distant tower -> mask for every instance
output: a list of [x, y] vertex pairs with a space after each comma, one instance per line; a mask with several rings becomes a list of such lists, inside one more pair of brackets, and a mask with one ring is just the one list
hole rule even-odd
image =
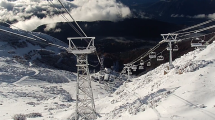
[[100, 57], [101, 61], [101, 65], [100, 70], [101, 72], [104, 71], [104, 56], [102, 55], [101, 59]]
[[172, 50], [173, 50], [172, 46], [172, 42], [178, 42], [178, 40], [176, 39], [178, 35], [179, 34], [175, 34], [169, 33], [167, 34], [161, 34], [161, 35], [163, 38], [164, 42], [166, 42], [170, 45], [167, 47], [167, 50], [170, 52], [169, 57], [169, 69], [172, 69], [174, 67], [172, 63]]
[[[77, 65], [76, 63], [77, 69], [77, 77], [76, 96], [76, 113], [75, 120], [95, 120], [97, 116], [96, 115], [95, 107], [92, 89], [91, 85], [91, 81], [89, 72], [88, 61], [88, 54], [91, 54], [95, 52], [96, 50], [95, 46], [94, 45], [94, 41], [95, 37], [78, 37], [74, 38], [67, 38], [69, 41], [69, 48], [66, 50], [70, 53], [73, 53], [77, 58]], [[77, 39], [90, 39], [90, 41], [87, 47], [77, 47], [72, 40], [73, 40]]]
[[131, 74], [132, 74], [131, 70], [132, 64], [124, 64], [125, 67], [123, 68], [127, 69], [127, 81], [130, 81], [131, 79], [130, 73]]

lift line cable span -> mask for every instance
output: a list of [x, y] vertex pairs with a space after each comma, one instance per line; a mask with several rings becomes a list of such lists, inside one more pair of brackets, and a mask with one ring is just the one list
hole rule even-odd
[[82, 38], [83, 36], [75, 27], [72, 23], [70, 23], [67, 17], [59, 12], [60, 11], [57, 7], [56, 8], [54, 4], [51, 0], [47, 0], [49, 4], [53, 6], [53, 7], [58, 13], [59, 14], [60, 14], [70, 27], [75, 30], [75, 32], [81, 36]]
[[72, 16], [66, 8], [63, 3], [59, 0], [58, 1], [64, 9], [69, 15], [73, 20], [78, 27], [84, 35], [86, 38], [87, 36], [84, 31], [83, 31], [79, 25]]
[[152, 48], [148, 51], [138, 57], [138, 58], [128, 64], [133, 64], [139, 61], [144, 58], [148, 55], [153, 51], [159, 47], [163, 42], [159, 42], [156, 46]]
[[[42, 44], [47, 45], [57, 46], [58, 48], [66, 50], [66, 48], [62, 46], [57, 45], [52, 43], [43, 43], [38, 41], [34, 38], [23, 35], [17, 33], [13, 33], [13, 32], [2, 29], [0, 29], [0, 31], [6, 32], [12, 34], [22, 37], [32, 40], [35, 42]], [[98, 56], [97, 51], [96, 53], [98, 60], [99, 63], [96, 65], [94, 65], [88, 64], [92, 67], [96, 67], [101, 64], [101, 62]], [[31, 35], [44, 41], [46, 42], [48, 41], [44, 39], [37, 36], [33, 34], [32, 33], [33, 32], [29, 32], [32, 34]], [[22, 30], [22, 29], [10, 24], [6, 22], [5, 23], [21, 30]], [[30, 31], [27, 31], [23, 30], [23, 31], [28, 32]]]
[[[131, 64], [133, 64], [139, 61], [144, 58], [151, 52], [158, 48], [161, 43], [162, 45], [162, 41], [160, 42], [154, 47], [147, 52], [143, 54], [139, 57], [130, 63]], [[204, 28], [196, 30], [195, 29], [195, 33], [193, 34], [197, 33], [207, 30], [211, 29], [215, 27], [215, 25], [214, 25]], [[184, 39], [179, 39], [179, 41], [184, 41], [182, 40], [190, 39], [188, 38], [182, 38]], [[179, 38], [190, 35], [192, 34], [188, 34], [186, 35], [180, 36]], [[206, 22], [203, 23], [205, 24], [212, 21], [211, 19], [210, 21]], [[202, 25], [204, 24], [200, 24], [198, 25]], [[208, 35], [206, 34], [202, 36]], [[213, 22], [215, 20], [214, 18]], [[192, 28], [194, 28], [193, 26]], [[210, 32], [209, 34], [211, 34]], [[189, 37], [191, 38], [193, 37]]]
[[12, 27], [19, 29], [17, 30], [21, 30], [27, 32], [28, 32], [33, 36], [43, 41], [47, 41], [46, 40], [33, 34], [32, 33], [32, 32], [27, 31], [20, 28], [16, 26], [4, 21], [4, 23], [9, 24], [7, 25], [14, 26]]
[[[66, 50], [66, 48], [62, 46], [51, 43], [44, 43], [37, 41], [37, 39], [23, 35], [9, 31], [2, 29], [0, 29], [0, 31], [6, 32], [12, 34], [22, 37], [26, 38], [30, 40], [33, 40], [35, 42], [47, 45], [50, 45], [58, 47], [58, 48]], [[97, 50], [96, 53], [99, 63], [96, 65], [91, 65], [90, 63], [90, 66], [95, 67], [96, 67], [100, 64], [101, 64], [100, 58], [98, 56]], [[69, 24], [80, 36], [84, 36], [81, 34], [80, 33], [73, 25]], [[33, 32], [30, 32], [32, 36], [36, 37], [37, 38], [47, 42], [46, 40], [37, 36], [33, 34], [31, 33]], [[19, 29], [22, 30], [22, 29], [10, 24], [6, 22], [5, 23], [7, 24], [14, 27]], [[67, 18], [63, 15], [61, 14], [64, 19], [68, 22], [69, 22]], [[50, 1], [52, 5], [54, 5], [51, 1], [47, 0], [49, 3]], [[28, 32], [28, 31], [23, 30], [23, 31]], [[59, 11], [58, 12], [59, 14]]]
[[[64, 9], [69, 15], [73, 20], [78, 27], [84, 35], [86, 38], [87, 36], [84, 31], [83, 31], [79, 25], [69, 12], [60, 0], [58, 0], [58, 1]], [[98, 60], [101, 66], [101, 61], [98, 55], [97, 50], [96, 53]]]
[[185, 31], [198, 27], [206, 24], [211, 22], [215, 21], [215, 19], [211, 19], [211, 20], [206, 21], [193, 26], [191, 26], [187, 28], [173, 32], [174, 33], [180, 33], [181, 31]]
[[193, 38], [202, 37], [207, 35], [214, 34], [215, 32], [210, 32], [212, 33], [203, 34], [191, 37], [179, 39], [179, 41], [183, 41], [188, 40]]
[[[133, 64], [141, 60], [145, 57], [149, 55], [149, 53], [153, 51], [159, 47], [160, 45], [161, 44], [165, 42], [160, 41], [162, 42], [160, 42], [154, 47], [147, 52], [146, 52], [139, 57], [135, 60], [134, 61], [129, 63], [129, 64]], [[214, 33], [213, 31], [212, 33], [204, 34], [205, 35], [194, 36], [196, 37], [200, 37], [208, 35]], [[191, 37], [189, 38], [181, 39], [178, 41], [185, 41], [186, 39], [190, 39], [195, 37]], [[122, 71], [126, 70], [124, 69], [126, 68], [123, 68], [123, 69], [120, 73], [120, 74], [117, 78], [121, 77], [119, 76], [123, 74]], [[162, 54], [162, 52], [163, 52], [167, 49], [165, 48], [164, 50], [157, 54], [158, 55]], [[152, 59], [149, 59], [144, 62], [147, 62], [151, 60]], [[215, 36], [211, 37], [214, 38]]]
[[197, 33], [211, 29], [215, 27], [215, 25], [214, 25], [204, 28], [192, 31], [186, 33], [189, 33], [184, 35], [178, 36], [181, 37], [188, 36], [189, 35], [193, 33], [193, 34]]
[[59, 48], [62, 49], [66, 50], [66, 47], [65, 47], [51, 43], [45, 43], [41, 42], [34, 38], [23, 35], [13, 32], [5, 30], [0, 28], [0, 31], [6, 32], [11, 34], [15, 35], [26, 38], [35, 42], [47, 45], [51, 45]]
[[205, 27], [197, 30], [193, 30], [188, 32], [178, 33], [180, 35], [192, 33], [197, 33], [202, 31], [203, 30], [204, 32], [205, 28], [207, 30], [215, 27], [213, 26], [215, 25], [210, 25], [212, 26]]
[[[164, 43], [165, 42], [160, 41], [162, 42], [159, 42], [156, 46], [152, 48], [148, 51], [138, 57], [138, 58], [128, 64], [133, 64], [139, 61], [147, 56], [153, 51], [157, 49], [160, 45]], [[194, 38], [195, 37], [188, 37], [190, 38], [185, 38], [177, 40], [181, 42], [182, 41], [184, 41], [188, 39]], [[210, 29], [213, 27], [215, 27], [215, 25], [211, 26], [207, 28], [200, 30], [200, 32], [203, 31]], [[200, 37], [214, 33], [213, 31], [212, 33], [210, 33], [202, 35], [195, 36], [196, 39], [196, 37]]]
[[[140, 58], [130, 64], [133, 64], [141, 60], [147, 56], [149, 55], [150, 52], [147, 52], [148, 54], [145, 54], [144, 57], [138, 57]], [[161, 55], [166, 49], [165, 47], [165, 49], [158, 53], [157, 55]], [[146, 62], [150, 61], [150, 60], [151, 58], [145, 61]], [[156, 49], [152, 50], [151, 52], [155, 50]], [[158, 45], [158, 47], [159, 47], [159, 46]]]

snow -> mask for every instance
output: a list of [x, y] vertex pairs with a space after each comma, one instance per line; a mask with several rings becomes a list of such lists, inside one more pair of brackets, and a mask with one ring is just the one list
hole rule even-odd
[[[183, 119], [188, 120], [192, 119], [195, 120], [203, 120], [201, 119], [214, 120], [215, 118], [215, 88], [214, 90], [215, 83], [214, 79], [215, 65], [214, 60], [215, 62], [215, 44], [213, 43], [204, 50], [203, 51], [197, 50], [188, 53], [175, 60], [173, 63], [175, 68], [168, 70], [166, 69], [167, 63], [162, 65], [140, 77], [133, 79], [132, 82], [124, 84], [124, 86], [122, 86], [114, 93], [112, 98], [108, 97], [102, 99], [98, 101], [96, 101], [97, 111], [103, 113], [101, 118], [97, 118], [99, 120], [153, 120], [161, 119], [165, 120], [169, 120], [174, 119], [179, 120]], [[164, 71], [167, 71], [168, 73], [164, 75]]]
[[[75, 99], [75, 93], [76, 83], [75, 81], [76, 77], [73, 73], [61, 70], [57, 70], [45, 68], [37, 68], [29, 66], [30, 67], [26, 68], [22, 64], [14, 63], [10, 57], [6, 59], [1, 59], [1, 65], [0, 67], [2, 71], [8, 70], [5, 72], [1, 72], [0, 79], [0, 112], [1, 110], [0, 118], [4, 120], [11, 120], [14, 115], [18, 114], [41, 113], [43, 117], [35, 118], [38, 120], [64, 120], [70, 116], [74, 111], [75, 102], [74, 97]], [[107, 92], [104, 90], [99, 90], [101, 85], [97, 83], [92, 83], [95, 99], [101, 98], [106, 96]], [[8, 74], [13, 77], [9, 79], [2, 75], [3, 73]], [[5, 63], [7, 59], [10, 64]], [[27, 119], [33, 119], [32, 117]], [[13, 71], [16, 69], [16, 72]]]
[[[106, 85], [95, 82], [92, 82], [92, 85], [95, 101], [96, 110], [100, 116], [97, 120], [176, 120], [215, 120], [215, 82], [214, 78], [215, 72], [215, 43], [211, 43], [206, 49], [202, 50], [197, 49], [182, 56], [174, 61], [173, 62], [174, 68], [170, 70], [167, 69], [168, 63], [163, 64], [151, 71], [141, 76], [134, 78], [129, 82], [125, 83], [121, 86], [111, 95], [104, 89]], [[42, 117], [34, 118], [28, 118], [28, 120], [65, 120], [70, 117], [75, 111], [76, 74], [66, 71], [37, 66], [30, 60], [26, 64], [22, 64], [17, 61], [7, 52], [15, 50], [5, 42], [0, 42], [0, 119], [5, 120], [12, 120], [13, 116], [17, 114], [42, 113]], [[32, 46], [25, 48], [17, 48], [15, 53], [11, 52], [13, 54], [22, 55], [31, 50], [36, 49], [42, 49], [38, 46]], [[59, 50], [54, 47], [50, 47], [48, 50], [54, 52], [56, 55]], [[53, 40], [53, 43], [61, 43], [57, 40]], [[167, 74], [163, 74], [165, 70]]]

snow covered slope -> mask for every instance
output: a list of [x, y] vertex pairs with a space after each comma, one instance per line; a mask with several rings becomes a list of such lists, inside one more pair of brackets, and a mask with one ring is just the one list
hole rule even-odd
[[[63, 47], [63, 49], [56, 46], [54, 45], [58, 45], [67, 48], [68, 46], [67, 44], [55, 38], [45, 34], [36, 32], [31, 32], [20, 30], [15, 30], [7, 27], [1, 26], [0, 27], [0, 44], [1, 56], [13, 58], [17, 60], [19, 62], [28, 66], [28, 65], [30, 61], [31, 65], [38, 66], [44, 66], [48, 67], [61, 69], [70, 71], [74, 71], [75, 69], [75, 61], [76, 61], [75, 57], [70, 54], [69, 55]], [[23, 37], [12, 34], [10, 34], [7, 32], [3, 32], [2, 30], [11, 32], [17, 34], [29, 37], [34, 39], [26, 39], [26, 37]], [[69, 61], [71, 62], [66, 62]]]
[[[133, 79], [132, 82], [126, 83], [120, 87], [110, 96], [104, 89], [104, 85], [93, 82], [92, 85], [95, 99], [96, 109], [101, 116], [98, 120], [171, 120], [215, 120], [215, 83], [214, 79], [215, 67], [215, 43], [213, 43], [204, 50], [196, 50], [182, 56], [174, 61], [173, 63], [175, 67], [171, 70], [167, 70], [168, 63], [163, 64], [142, 76]], [[39, 49], [43, 48], [39, 45], [34, 45], [33, 43], [27, 42], [28, 47], [16, 47], [24, 44], [16, 44], [14, 48], [13, 43], [8, 42], [4, 40], [0, 42], [0, 95], [0, 120], [12, 120], [14, 115], [22, 114], [28, 117], [27, 120], [65, 120], [70, 117], [75, 111], [75, 83], [76, 75], [70, 72], [49, 67], [42, 64], [35, 64], [34, 59], [39, 58], [42, 54], [34, 54], [31, 51], [29, 55], [31, 59], [25, 59], [21, 57], [30, 51], [39, 48]], [[50, 50], [52, 54], [57, 54], [58, 49], [55, 48], [46, 50], [47, 46], [42, 56]], [[5, 36], [12, 41], [17, 41], [17, 38]], [[42, 116], [35, 116], [40, 114]]]
[[[56, 69], [56, 67], [45, 64], [46, 59], [50, 64], [53, 61], [55, 63], [59, 62], [60, 64], [65, 58], [69, 63], [74, 62], [70, 59], [72, 55], [65, 55], [65, 50], [60, 49], [54, 46], [48, 46], [37, 42], [33, 42], [26, 39], [2, 32], [0, 32], [0, 120], [13, 120], [14, 115], [21, 116], [20, 114], [29, 118], [27, 119], [46, 120], [56, 120], [60, 119], [64, 120], [70, 116], [74, 112], [75, 100], [76, 78], [76, 74], [68, 71]], [[32, 34], [39, 36], [51, 43], [63, 46], [68, 46], [59, 40], [45, 34], [39, 33], [30, 33], [23, 31], [12, 30], [12, 29], [0, 26], [0, 28], [6, 30], [15, 32], [24, 35], [31, 37]], [[105, 97], [107, 93], [104, 89], [99, 89], [103, 85], [98, 85], [98, 83], [93, 83], [94, 93], [95, 99]]]
[[196, 50], [188, 53], [175, 60], [172, 64], [176, 67], [168, 71], [166, 66], [169, 64], [164, 64], [149, 72], [144, 75], [134, 79], [129, 83], [127, 83], [122, 86], [112, 95], [114, 97], [107, 97], [96, 102], [97, 111], [103, 116], [97, 120], [101, 120], [165, 120], [215, 120], [215, 75], [215, 43], [211, 43], [204, 51]]

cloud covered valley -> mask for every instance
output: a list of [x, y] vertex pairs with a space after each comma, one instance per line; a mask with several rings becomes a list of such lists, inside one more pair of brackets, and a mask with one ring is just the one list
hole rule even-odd
[[[26, 30], [31, 31], [38, 27], [39, 26], [45, 24], [51, 24], [47, 26], [46, 30], [48, 30], [55, 27], [55, 23], [60, 22], [66, 22], [66, 21], [62, 16], [62, 15], [66, 17], [68, 22], [69, 21], [73, 21], [70, 16], [66, 13], [64, 9], [61, 5], [58, 0], [46, 1], [48, 0], [1, 0], [0, 3], [0, 22], [5, 22], [3, 21], [11, 22], [14, 24], [13, 25], [19, 28]], [[65, 0], [60, 0], [67, 9], [68, 11], [73, 17], [76, 21], [96, 21], [103, 20], [114, 21], [118, 21], [128, 17], [131, 15], [131, 10], [126, 6], [121, 3], [116, 1], [117, 0], [75, 0], [71, 1]]]

